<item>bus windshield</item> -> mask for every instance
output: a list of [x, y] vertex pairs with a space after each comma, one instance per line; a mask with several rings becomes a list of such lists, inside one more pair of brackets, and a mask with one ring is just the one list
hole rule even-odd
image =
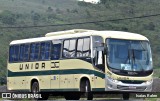
[[113, 39], [107, 39], [107, 45], [108, 49], [107, 60], [108, 64], [107, 62], [109, 68], [114, 69], [129, 71], [147, 71], [152, 69], [152, 60], [151, 49], [148, 41], [143, 41], [131, 40]]

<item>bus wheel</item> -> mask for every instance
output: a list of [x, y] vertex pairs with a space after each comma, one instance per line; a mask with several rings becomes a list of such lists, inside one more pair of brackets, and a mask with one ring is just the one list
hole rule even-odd
[[41, 93], [39, 91], [39, 83], [37, 82], [33, 82], [31, 89], [31, 92], [34, 94], [41, 94], [41, 97], [43, 98], [34, 98], [34, 100], [47, 100], [49, 96], [49, 94]]
[[92, 100], [93, 98], [93, 94], [92, 94], [89, 80], [82, 80], [80, 86], [80, 91], [85, 93], [84, 94], [84, 95], [87, 99], [88, 100]]
[[[31, 88], [31, 93], [35, 94], [39, 94], [39, 86], [38, 82], [33, 82]], [[38, 98], [34, 98], [31, 100], [36, 100], [34, 101], [38, 100]]]
[[39, 92], [39, 86], [38, 82], [33, 82], [31, 89], [31, 92], [34, 94], [38, 94]]
[[129, 93], [123, 93], [123, 100], [129, 100]]

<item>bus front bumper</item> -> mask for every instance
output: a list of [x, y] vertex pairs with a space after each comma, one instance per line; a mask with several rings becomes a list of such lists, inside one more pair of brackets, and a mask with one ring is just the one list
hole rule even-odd
[[108, 77], [106, 77], [106, 84], [105, 91], [119, 91], [134, 92], [151, 92], [152, 90], [152, 86], [153, 80], [149, 82], [144, 82], [140, 84], [133, 84], [129, 83], [131, 84], [121, 82], [121, 81], [114, 80]]

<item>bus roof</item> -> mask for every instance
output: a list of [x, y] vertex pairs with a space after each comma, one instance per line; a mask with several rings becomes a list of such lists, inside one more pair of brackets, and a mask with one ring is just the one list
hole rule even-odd
[[47, 33], [45, 36], [47, 37], [54, 36], [62, 35], [71, 34], [79, 33], [88, 32], [96, 31], [97, 30], [93, 30], [83, 29], [74, 29], [72, 30], [60, 31]]
[[65, 31], [63, 32], [62, 30], [62, 33], [58, 34], [58, 31], [55, 36], [54, 34], [53, 36], [50, 34], [51, 35], [50, 38], [48, 33], [47, 37], [43, 37], [33, 38], [28, 39], [16, 40], [11, 42], [10, 45], [17, 44], [30, 43], [34, 42], [38, 42], [50, 40], [57, 39], [72, 38], [87, 36], [97, 35], [98, 36], [102, 36], [104, 39], [109, 38], [123, 39], [136, 40], [145, 40], [149, 41], [148, 40], [145, 36], [139, 34], [127, 32], [117, 31], [97, 31], [91, 30], [85, 31], [74, 33], [69, 33], [70, 31], [74, 31], [72, 30], [68, 30], [66, 34], [65, 35]]
[[96, 31], [95, 30], [94, 35], [99, 35], [100, 33], [102, 37], [105, 38], [112, 38], [121, 39], [125, 39], [128, 40], [126, 39], [133, 40], [145, 40], [149, 41], [148, 38], [140, 34], [128, 32], [118, 31]]

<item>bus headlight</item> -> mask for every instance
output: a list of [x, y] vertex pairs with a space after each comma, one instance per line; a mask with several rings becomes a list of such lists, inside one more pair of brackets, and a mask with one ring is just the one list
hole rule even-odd
[[119, 81], [110, 77], [107, 78], [113, 82], [118, 83]]

